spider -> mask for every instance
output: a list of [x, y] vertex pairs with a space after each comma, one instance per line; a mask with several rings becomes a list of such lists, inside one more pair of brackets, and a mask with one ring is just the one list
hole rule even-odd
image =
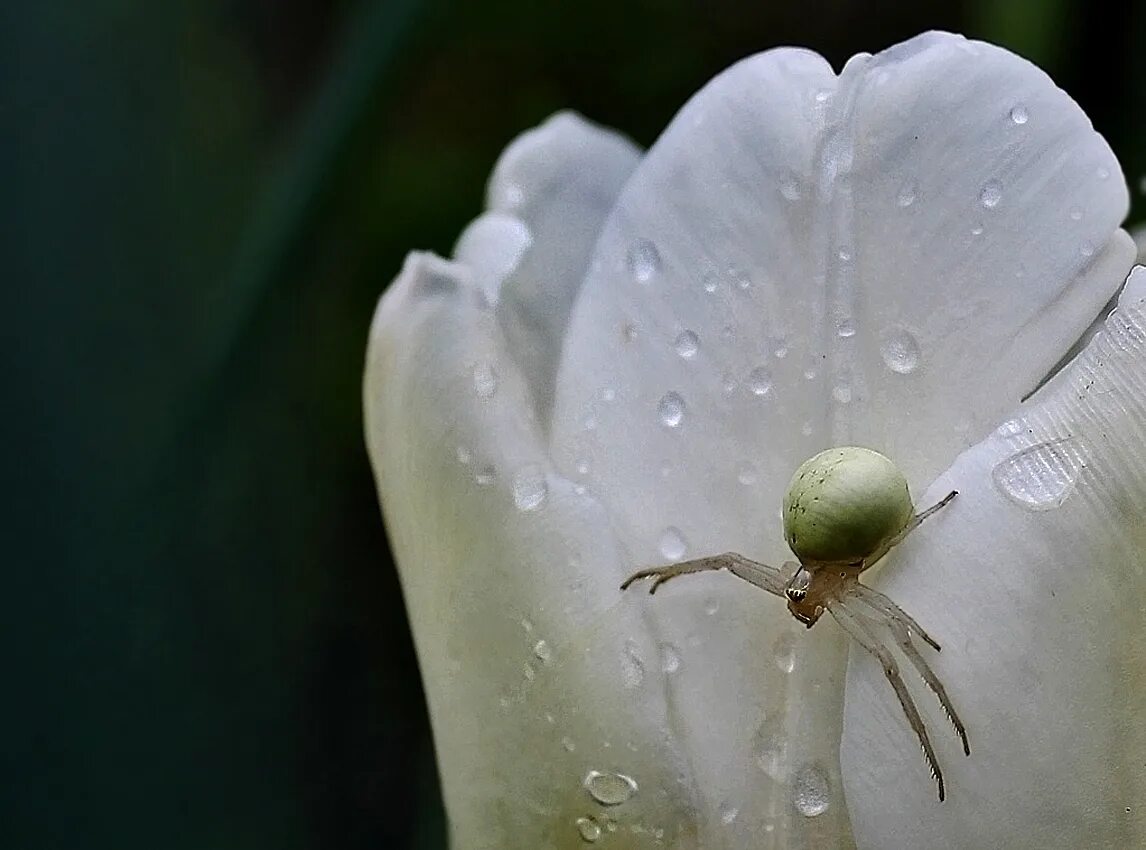
[[938, 652], [941, 647], [919, 624], [888, 597], [860, 583], [859, 578], [914, 529], [958, 496], [955, 490], [921, 513], [915, 513], [905, 477], [887, 457], [871, 449], [851, 446], [825, 450], [803, 463], [794, 474], [783, 502], [784, 536], [800, 563], [788, 561], [779, 569], [731, 552], [638, 571], [623, 582], [622, 591], [641, 580], [651, 579], [650, 594], [671, 579], [684, 575], [725, 569], [759, 588], [786, 599], [789, 612], [810, 629], [827, 610], [843, 629], [879, 662], [921, 744], [928, 767], [938, 787], [938, 800], [945, 800], [944, 779], [922, 717], [906, 687], [885, 636], [900, 650], [934, 693], [960, 739], [965, 755], [971, 755], [966, 731], [941, 682], [911, 640], [913, 633]]

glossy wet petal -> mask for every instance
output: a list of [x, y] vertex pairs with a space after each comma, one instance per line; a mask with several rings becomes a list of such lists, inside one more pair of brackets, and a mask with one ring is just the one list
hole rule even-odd
[[914, 687], [948, 778], [948, 801], [937, 804], [914, 740], [878, 666], [855, 651], [849, 669], [842, 761], [849, 805], [859, 848], [926, 846], [942, 835], [945, 848], [1122, 848], [1146, 843], [1146, 772], [1146, 736], [1140, 719], [1146, 684], [1146, 638], [1141, 613], [1146, 600], [1146, 527], [1141, 520], [1146, 488], [1146, 271], [1139, 269], [1129, 283], [1117, 309], [1081, 355], [1032, 402], [1018, 409], [989, 437], [962, 455], [931, 489], [924, 501], [956, 487], [958, 500], [905, 542], [873, 583], [912, 613], [944, 647], [934, 665], [968, 727], [973, 755], [966, 759], [927, 691]]

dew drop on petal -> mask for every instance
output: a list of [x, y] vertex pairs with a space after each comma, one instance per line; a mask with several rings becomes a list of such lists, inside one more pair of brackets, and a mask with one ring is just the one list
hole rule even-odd
[[773, 389], [773, 379], [771, 373], [767, 368], [761, 366], [753, 369], [748, 376], [748, 386], [753, 395], [760, 396], [765, 396]]
[[487, 399], [494, 395], [498, 387], [499, 376], [493, 366], [486, 362], [476, 364], [473, 370], [473, 384], [476, 395], [480, 398]]
[[900, 186], [897, 196], [897, 205], [902, 208], [910, 207], [915, 201], [918, 191], [916, 185], [912, 182], [906, 182]]
[[709, 294], [715, 293], [718, 287], [718, 277], [715, 271], [709, 270], [702, 275], [702, 285], [705, 292]]
[[725, 803], [720, 806], [720, 818], [722, 823], [726, 825], [730, 825], [735, 821], [738, 816], [739, 812], [738, 808], [727, 803]]
[[583, 816], [576, 819], [576, 827], [582, 840], [588, 843], [594, 843], [600, 839], [602, 835], [602, 831], [600, 825], [592, 818]]
[[838, 257], [840, 261], [846, 263], [851, 261], [853, 255], [851, 249], [847, 247], [841, 247], [838, 251]]
[[571, 753], [575, 751], [576, 747], [575, 743], [570, 737], [566, 736], [562, 738], [561, 744], [564, 750]]
[[738, 482], [742, 485], [746, 486], [750, 486], [756, 483], [757, 477], [756, 471], [751, 466], [745, 466], [738, 471], [737, 478]]
[[1095, 249], [1092, 242], [1084, 240], [1080, 245], [1079, 252], [1082, 257], [1087, 258], [1093, 256]]
[[1099, 167], [1096, 173], [1097, 177], [1101, 180], [1107, 180], [1110, 176], [1110, 171], [1105, 167]]
[[627, 802], [638, 790], [637, 784], [632, 777], [619, 773], [590, 770], [586, 775], [583, 781], [584, 787], [595, 801], [604, 806], [616, 806]]
[[546, 663], [552, 658], [552, 652], [547, 642], [543, 639], [536, 642], [533, 648], [533, 653], [538, 659], [544, 663]]
[[472, 461], [472, 454], [468, 448], [462, 445], [458, 445], [456, 448], [456, 458], [460, 464], [468, 466]]
[[799, 179], [793, 174], [789, 174], [783, 178], [780, 184], [780, 191], [782, 196], [789, 201], [799, 201], [802, 196]]
[[665, 643], [660, 646], [662, 671], [667, 674], [671, 674], [677, 672], [681, 665], [681, 657], [680, 652], [674, 644], [670, 643]]
[[836, 326], [837, 335], [841, 338], [850, 338], [856, 335], [856, 327], [853, 320], [848, 317], [843, 317], [838, 320]]
[[1075, 208], [1070, 211], [1069, 216], [1071, 220], [1076, 221], [1080, 221], [1083, 217], [1083, 212], [1081, 209]]
[[918, 367], [920, 359], [920, 351], [918, 343], [912, 334], [902, 327], [889, 329], [883, 336], [880, 347], [880, 353], [885, 363], [891, 371], [901, 374], [908, 374], [912, 372]]
[[795, 807], [800, 814], [808, 818], [817, 817], [827, 811], [830, 805], [829, 782], [826, 772], [816, 764], [810, 763], [801, 766], [796, 772], [792, 781], [792, 797]]
[[979, 236], [983, 234], [984, 228], [982, 224], [977, 224], [971, 228], [971, 234], [974, 236]]
[[669, 561], [675, 562], [683, 558], [687, 550], [687, 543], [681, 531], [675, 527], [669, 526], [661, 534], [658, 547], [662, 556]]
[[785, 673], [791, 673], [796, 667], [796, 637], [790, 632], [784, 631], [776, 640], [773, 647], [773, 658], [778, 668]]
[[546, 500], [548, 493], [548, 486], [544, 471], [540, 466], [531, 464], [520, 469], [514, 476], [512, 483], [512, 489], [514, 504], [520, 511], [531, 511], [539, 509]]
[[1011, 501], [1031, 511], [1050, 510], [1061, 506], [1075, 490], [1078, 477], [1085, 466], [1085, 457], [1081, 446], [1071, 437], [1041, 443], [1024, 449], [999, 462], [992, 471], [992, 479], [998, 489]]
[[638, 239], [630, 246], [626, 260], [630, 275], [638, 282], [647, 284], [661, 269], [661, 257], [656, 245], [648, 239]]
[[681, 395], [675, 392], [669, 392], [664, 395], [658, 404], [657, 412], [660, 421], [665, 427], [676, 428], [680, 426], [684, 418], [686, 406], [684, 400]]
[[1016, 104], [1010, 111], [1009, 115], [1012, 122], [1017, 125], [1022, 125], [1028, 122], [1029, 116], [1027, 109], [1021, 104]]
[[1002, 198], [1002, 186], [1000, 182], [996, 180], [989, 180], [982, 188], [979, 196], [979, 200], [982, 206], [989, 209], [995, 208], [1000, 202]]
[[678, 355], [685, 359], [691, 359], [696, 355], [699, 349], [699, 338], [695, 332], [686, 329], [679, 334], [674, 343], [674, 347]]
[[710, 616], [715, 615], [719, 609], [719, 603], [715, 597], [710, 597], [704, 601], [704, 612]]

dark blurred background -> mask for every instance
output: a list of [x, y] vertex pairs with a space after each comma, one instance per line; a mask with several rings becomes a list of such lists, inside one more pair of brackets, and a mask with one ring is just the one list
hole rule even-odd
[[1146, 171], [1146, 5], [1096, 0], [977, 0], [916, 4], [846, 0], [741, 3], [728, 0], [586, 0], [565, 4], [423, 0], [42, 0], [0, 8], [0, 192], [3, 198], [2, 366], [9, 388], [0, 434], [9, 458], [5, 505], [0, 847], [255, 850], [445, 847], [445, 826], [423, 697], [397, 579], [386, 545], [361, 435], [359, 382], [367, 328], [375, 301], [411, 247], [445, 251], [481, 206], [485, 178], [505, 143], [558, 108], [571, 107], [648, 145], [689, 95], [734, 59], [779, 44], [810, 45], [838, 66], [854, 51], [875, 51], [931, 27], [1001, 42], [1039, 63], [1081, 103], [1122, 160], [1142, 217], [1139, 177]]

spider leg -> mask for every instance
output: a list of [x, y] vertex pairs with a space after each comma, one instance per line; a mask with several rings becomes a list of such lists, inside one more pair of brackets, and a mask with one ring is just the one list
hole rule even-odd
[[886, 677], [894, 690], [912, 728], [918, 737], [927, 763], [933, 777], [937, 783], [939, 801], [945, 800], [945, 787], [942, 775], [924, 723], [900, 674], [898, 666], [890, 651], [884, 646], [864, 621], [865, 617], [848, 609], [841, 600], [828, 603], [828, 609], [846, 632], [881, 663]]
[[965, 755], [970, 755], [969, 744], [964, 725], [953, 707], [944, 687], [926, 661], [911, 642], [910, 634], [904, 624], [890, 618], [887, 623], [900, 649], [912, 664], [930, 689], [935, 693], [945, 713], [962, 742]]
[[886, 616], [891, 620], [897, 620], [909, 630], [915, 633], [937, 651], [941, 650], [940, 645], [908, 614], [888, 597], [881, 593], [856, 581], [849, 590], [850, 594]]
[[726, 569], [734, 575], [774, 595], [783, 596], [788, 579], [780, 569], [752, 560], [733, 552], [691, 560], [656, 568], [648, 568], [637, 571], [622, 583], [621, 590], [625, 590], [635, 582], [648, 578], [653, 579], [649, 590], [650, 594], [655, 593], [661, 584], [679, 576], [694, 573]]
[[948, 504], [958, 495], [958, 491], [952, 491], [942, 498], [938, 503], [911, 517], [903, 529], [885, 543], [875, 552], [864, 560], [864, 569], [869, 568], [877, 562], [892, 548], [897, 545], [926, 519]]

